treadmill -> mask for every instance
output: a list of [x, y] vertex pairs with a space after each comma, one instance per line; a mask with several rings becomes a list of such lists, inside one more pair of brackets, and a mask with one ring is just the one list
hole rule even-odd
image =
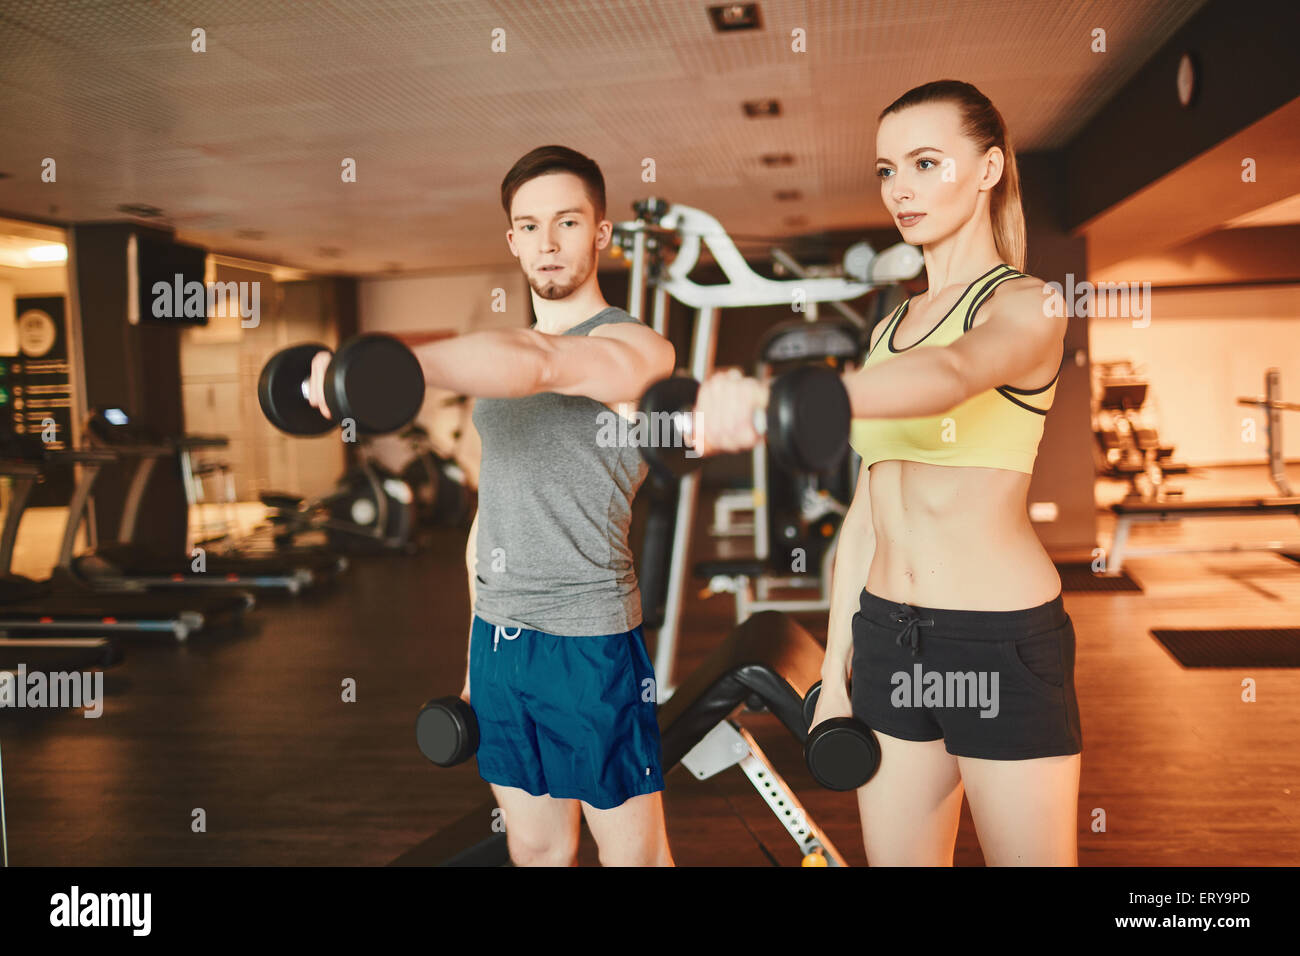
[[[121, 654], [115, 643], [103, 637], [42, 637], [38, 638], [0, 638], [0, 671], [15, 671], [23, 664], [30, 670], [83, 669], [112, 666], [121, 660]], [[3, 528], [0, 532], [0, 602], [33, 599], [49, 592], [49, 584], [9, 573], [19, 524], [32, 490], [41, 476], [42, 468], [28, 461], [0, 458], [0, 477], [11, 479], [12, 491]]]
[[[71, 450], [47, 451], [37, 439], [6, 441], [0, 451], [0, 474], [12, 478], [14, 489], [0, 541], [0, 631], [11, 637], [37, 634], [66, 640], [68, 635], [166, 633], [181, 641], [206, 627], [236, 622], [255, 603], [249, 592], [160, 594], [138, 593], [98, 594], [57, 574], [48, 581], [35, 581], [10, 573], [10, 564], [21, 516], [32, 489], [49, 464], [65, 462], [80, 465], [82, 473], [74, 496], [87, 494], [94, 475], [103, 464], [116, 460], [116, 454], [106, 450]], [[99, 649], [111, 657], [111, 650], [105, 645]], [[24, 650], [32, 646], [24, 643], [13, 650]]]
[[87, 433], [98, 447], [112, 451], [117, 460], [134, 465], [116, 542], [100, 544], [94, 551], [74, 557], [75, 532], [98, 469], [79, 483], [58, 560], [62, 571], [95, 590], [108, 591], [189, 588], [245, 588], [296, 593], [334, 579], [347, 565], [346, 558], [322, 549], [301, 549], [258, 556], [205, 551], [202, 570], [195, 570], [191, 556], [166, 554], [141, 546], [134, 541], [141, 502], [153, 471], [161, 460], [177, 458], [186, 480], [187, 501], [194, 497], [189, 480], [194, 471], [190, 455], [195, 450], [229, 445], [225, 437], [188, 435], [170, 440], [137, 423], [121, 408], [95, 409], [87, 423]]

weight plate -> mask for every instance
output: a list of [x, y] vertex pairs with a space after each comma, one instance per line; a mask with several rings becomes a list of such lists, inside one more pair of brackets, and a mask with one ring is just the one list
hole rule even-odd
[[422, 709], [417, 718], [417, 744], [422, 754], [432, 762], [440, 766], [450, 766], [467, 759], [477, 751], [478, 741], [477, 725], [468, 706], [458, 698], [434, 701]]
[[851, 408], [846, 390], [838, 373], [826, 366], [809, 365], [793, 369], [773, 382], [768, 405], [768, 446], [777, 464], [791, 471], [817, 473], [831, 470], [847, 452], [851, 418]]
[[863, 733], [861, 722], [843, 717], [824, 721], [810, 736], [805, 749], [806, 762], [810, 771], [819, 784], [825, 788], [841, 792], [855, 789], [869, 781], [874, 775], [880, 764], [880, 746], [871, 732]]
[[699, 392], [699, 382], [685, 376], [674, 376], [656, 382], [645, 391], [639, 404], [639, 410], [645, 417], [645, 435], [640, 449], [648, 465], [664, 478], [679, 479], [699, 466], [701, 459], [687, 456], [687, 449], [677, 413], [692, 412]]
[[388, 335], [369, 334], [355, 337], [340, 348], [326, 373], [325, 401], [339, 423], [347, 419], [355, 420], [358, 430], [366, 434], [385, 434], [403, 428], [418, 414], [425, 397], [424, 374], [417, 358], [402, 342]]
[[811, 728], [814, 715], [822, 684], [822, 681], [816, 681], [809, 689], [804, 698], [802, 710], [806, 728]]
[[309, 378], [313, 356], [322, 351], [329, 351], [326, 346], [314, 343], [308, 343], [287, 348], [275, 353], [263, 368], [258, 380], [258, 398], [265, 416], [275, 427], [289, 434], [306, 436], [322, 434], [331, 430], [336, 425], [310, 404], [304, 392], [304, 382]]

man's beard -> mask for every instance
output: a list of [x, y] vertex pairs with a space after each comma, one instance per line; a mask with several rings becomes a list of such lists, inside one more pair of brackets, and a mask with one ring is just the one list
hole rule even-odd
[[560, 300], [570, 295], [587, 280], [594, 265], [595, 257], [595, 244], [582, 262], [575, 265], [571, 271], [572, 279], [567, 283], [562, 284], [556, 281], [539, 279], [538, 275], [526, 273], [526, 277], [532, 290], [540, 297], [547, 300]]

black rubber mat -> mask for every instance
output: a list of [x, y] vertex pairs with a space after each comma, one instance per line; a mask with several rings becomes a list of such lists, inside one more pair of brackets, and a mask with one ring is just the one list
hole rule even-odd
[[1057, 563], [1056, 567], [1061, 578], [1063, 592], [1094, 592], [1099, 591], [1142, 592], [1142, 587], [1124, 570], [1120, 575], [1112, 577], [1094, 572], [1090, 562], [1078, 562], [1076, 563]]
[[1228, 667], [1291, 668], [1300, 667], [1300, 628], [1258, 628], [1254, 629], [1152, 629], [1151, 634], [1166, 647], [1184, 667]]

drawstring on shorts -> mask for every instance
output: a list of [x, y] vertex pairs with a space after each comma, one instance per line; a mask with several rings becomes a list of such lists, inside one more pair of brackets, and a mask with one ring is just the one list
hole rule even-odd
[[897, 635], [895, 643], [901, 647], [906, 639], [910, 642], [913, 656], [919, 654], [919, 627], [933, 627], [935, 621], [921, 618], [914, 608], [906, 604], [900, 604], [897, 610], [891, 612], [891, 619], [906, 626]]
[[499, 641], [503, 637], [507, 640], [514, 640], [518, 638], [522, 632], [522, 628], [516, 628], [513, 635], [508, 633], [508, 629], [500, 625], [495, 625], [494, 642], [493, 650], [496, 651]]

